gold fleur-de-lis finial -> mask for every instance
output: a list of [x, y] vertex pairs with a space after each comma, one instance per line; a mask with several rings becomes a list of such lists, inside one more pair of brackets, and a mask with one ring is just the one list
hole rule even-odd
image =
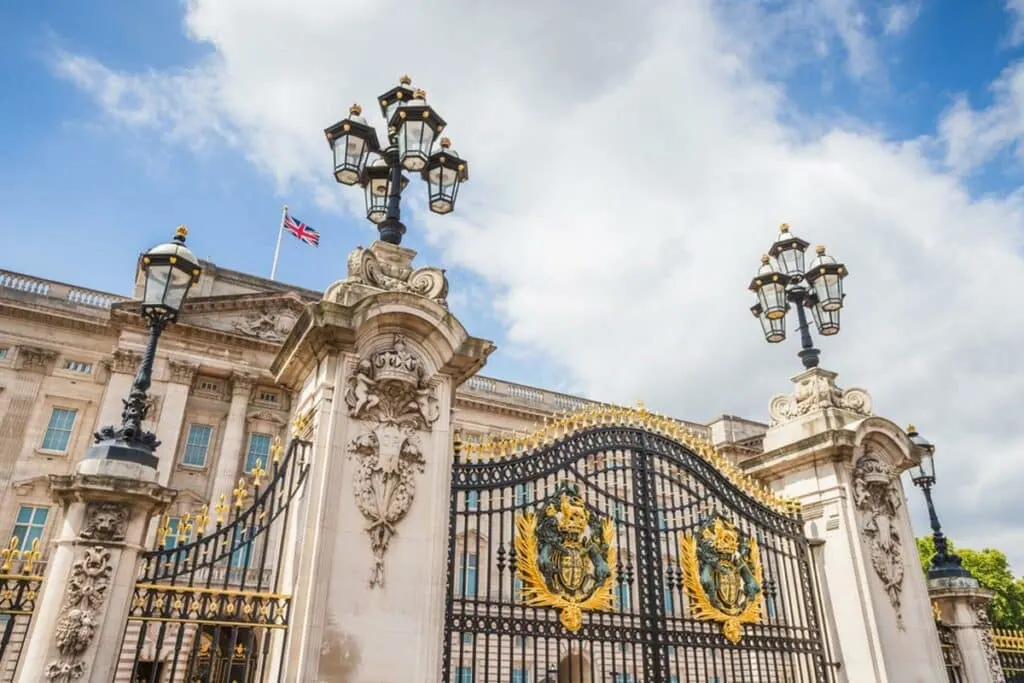
[[214, 508], [216, 515], [216, 524], [223, 524], [227, 513], [229, 509], [226, 503], [226, 496], [221, 493], [218, 504]]
[[21, 554], [18, 549], [20, 541], [17, 536], [12, 536], [7, 547], [0, 551], [0, 573], [9, 573], [11, 569], [12, 564], [20, 558]]
[[247, 494], [244, 478], [239, 478], [237, 487], [232, 491], [233, 503], [235, 508], [240, 509], [243, 507]]
[[311, 419], [311, 415], [312, 411], [311, 410], [304, 413], [297, 414], [292, 423], [293, 429], [293, 435], [297, 437], [304, 433], [308, 427]]
[[171, 532], [169, 516], [165, 515], [157, 529], [157, 533], [158, 547], [166, 547], [167, 539]]
[[197, 536], [202, 537], [204, 534], [209, 521], [208, 506], [204, 504], [196, 514], [194, 519], [195, 521]]
[[179, 544], [187, 543], [190, 539], [191, 533], [193, 526], [190, 513], [186, 512], [181, 518], [178, 525], [177, 536]]
[[263, 469], [261, 460], [257, 460], [254, 466], [250, 472], [251, 479], [251, 483], [254, 488], [258, 488], [261, 484], [267, 473], [265, 469]]
[[33, 540], [29, 550], [23, 552], [23, 565], [22, 569], [24, 574], [28, 575], [32, 573], [34, 563], [40, 561], [42, 556], [41, 552], [39, 549], [41, 539], [37, 538]]
[[280, 463], [282, 453], [284, 449], [279, 435], [274, 438], [270, 451], [272, 458], [271, 462], [275, 465]]

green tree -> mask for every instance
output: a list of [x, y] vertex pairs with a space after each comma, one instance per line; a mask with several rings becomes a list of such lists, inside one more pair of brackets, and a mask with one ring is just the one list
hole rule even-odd
[[[956, 548], [955, 553], [960, 556], [963, 566], [976, 578], [982, 586], [995, 592], [990, 611], [993, 624], [996, 628], [1007, 629], [1024, 629], [1024, 578], [1015, 577], [1003, 552], [989, 548], [978, 551], [967, 548]], [[927, 574], [935, 549], [932, 536], [918, 537], [916, 540], [923, 571]], [[949, 551], [953, 552], [954, 544], [947, 540]]]

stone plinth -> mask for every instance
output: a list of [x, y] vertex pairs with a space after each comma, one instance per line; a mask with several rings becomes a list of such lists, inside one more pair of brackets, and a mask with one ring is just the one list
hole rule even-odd
[[157, 469], [132, 462], [94, 458], [81, 461], [74, 475], [50, 475], [50, 491], [63, 508], [63, 523], [48, 560], [45, 577], [16, 679], [20, 683], [38, 683], [43, 680], [55, 683], [107, 683], [114, 678], [120, 648], [137, 572], [137, 560], [152, 516], [160, 514], [174, 499], [177, 493], [156, 483]]
[[872, 415], [870, 397], [864, 389], [840, 389], [835, 382], [837, 374], [816, 367], [794, 377], [794, 393], [773, 397], [770, 405], [771, 425], [764, 438], [765, 453], [741, 462], [745, 470], [766, 482], [778, 494], [801, 501], [821, 584], [824, 618], [840, 679], [852, 683], [932, 683], [946, 679], [943, 661], [899, 474], [919, 461], [919, 456], [906, 434], [891, 421]]
[[454, 389], [481, 368], [494, 345], [470, 336], [446, 308], [447, 281], [440, 269], [411, 267], [415, 252], [378, 241], [369, 250], [357, 249], [349, 258], [349, 278], [328, 288], [321, 303], [311, 304], [297, 322], [272, 368], [279, 381], [299, 392], [297, 411], [311, 415], [314, 447], [306, 521], [296, 553], [294, 599], [283, 679], [332, 683], [402, 683], [429, 678], [441, 670], [451, 462], [451, 414]]
[[960, 662], [965, 679], [971, 683], [1004, 683], [1005, 679], [992, 637], [992, 629], [988, 614], [988, 609], [994, 596], [992, 591], [982, 588], [976, 578], [966, 576], [928, 580], [928, 590], [936, 610], [935, 617], [955, 634]]

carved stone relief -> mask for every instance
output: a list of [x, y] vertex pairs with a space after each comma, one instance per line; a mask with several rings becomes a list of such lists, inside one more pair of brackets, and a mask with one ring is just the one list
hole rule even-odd
[[235, 331], [247, 336], [254, 337], [264, 341], [275, 342], [281, 342], [286, 338], [295, 322], [291, 317], [286, 317], [262, 307], [249, 314], [243, 319], [234, 321], [232, 325]]
[[983, 603], [975, 606], [976, 627], [979, 631], [982, 646], [987, 660], [990, 675], [992, 683], [1005, 683], [1005, 675], [997, 652], [992, 639], [992, 628], [987, 608]]
[[415, 493], [415, 473], [423, 470], [425, 463], [417, 430], [429, 431], [440, 411], [422, 361], [409, 349], [401, 335], [396, 335], [391, 346], [359, 361], [347, 383], [344, 395], [350, 417], [367, 423], [367, 428], [348, 444], [348, 454], [360, 463], [354, 475], [354, 493], [357, 505], [367, 522], [374, 562], [369, 581], [371, 587], [384, 586], [384, 557], [397, 524], [407, 515]]
[[121, 504], [110, 502], [97, 502], [86, 505], [85, 523], [80, 535], [82, 538], [93, 541], [106, 541], [111, 542], [124, 540], [127, 530], [129, 511], [127, 507]]
[[901, 496], [896, 484], [898, 480], [895, 471], [876, 453], [868, 449], [856, 462], [853, 472], [853, 493], [855, 505], [862, 514], [861, 530], [868, 547], [872, 565], [888, 596], [896, 615], [897, 623], [900, 629], [904, 628], [902, 616], [901, 601], [904, 573], [903, 543], [898, 527], [898, 512], [901, 506]]
[[38, 371], [46, 371], [50, 365], [58, 356], [58, 352], [54, 350], [39, 347], [23, 346], [19, 348], [19, 356], [23, 368]]
[[408, 292], [423, 296], [447, 307], [448, 282], [443, 269], [431, 267], [422, 267], [414, 270], [406, 265], [381, 260], [370, 250], [359, 247], [349, 254], [348, 263], [348, 270], [346, 282], [366, 285], [388, 291]]
[[85, 665], [80, 656], [89, 648], [99, 624], [100, 611], [109, 591], [113, 568], [110, 563], [111, 552], [100, 545], [86, 549], [83, 557], [74, 563], [66, 591], [61, 613], [55, 628], [55, 641], [60, 658], [48, 663], [45, 672], [46, 679], [55, 683], [67, 683], [82, 677], [85, 672]]
[[183, 384], [190, 385], [199, 367], [198, 364], [190, 363], [186, 361], [168, 360], [168, 369], [169, 377], [172, 382]]
[[769, 407], [770, 416], [772, 425], [783, 423], [823, 408], [838, 408], [865, 416], [873, 415], [870, 396], [865, 390], [857, 388], [842, 390], [835, 384], [836, 374], [825, 370], [816, 369], [805, 373], [797, 381], [793, 394], [777, 395], [772, 398]]
[[113, 352], [109, 362], [109, 366], [112, 371], [127, 374], [135, 374], [142, 360], [142, 355], [137, 352], [125, 349], [117, 349]]

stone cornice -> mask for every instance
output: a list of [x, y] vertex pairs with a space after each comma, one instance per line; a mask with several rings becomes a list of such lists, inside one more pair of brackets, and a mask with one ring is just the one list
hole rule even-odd
[[101, 500], [134, 504], [147, 503], [151, 511], [161, 510], [177, 498], [177, 490], [156, 483], [103, 474], [75, 474], [71, 475], [48, 475], [51, 496], [58, 502], [66, 506], [73, 502], [94, 502]]
[[848, 430], [840, 429], [824, 432], [744, 460], [738, 464], [746, 474], [762, 479], [780, 475], [793, 470], [806, 468], [811, 463], [822, 460], [835, 461], [851, 460], [856, 436]]
[[496, 401], [489, 401], [480, 396], [455, 393], [455, 407], [478, 409], [491, 414], [506, 415], [526, 419], [536, 420], [539, 427], [543, 422], [544, 418], [552, 415], [556, 412], [552, 410], [545, 410], [525, 405], [518, 405]]
[[0, 299], [0, 318], [24, 320], [58, 328], [91, 333], [104, 333], [112, 335], [116, 334], [116, 329], [111, 326], [109, 318], [106, 314], [102, 317], [93, 317], [66, 310], [48, 306], [40, 306], [18, 301], [16, 306], [12, 300]]

